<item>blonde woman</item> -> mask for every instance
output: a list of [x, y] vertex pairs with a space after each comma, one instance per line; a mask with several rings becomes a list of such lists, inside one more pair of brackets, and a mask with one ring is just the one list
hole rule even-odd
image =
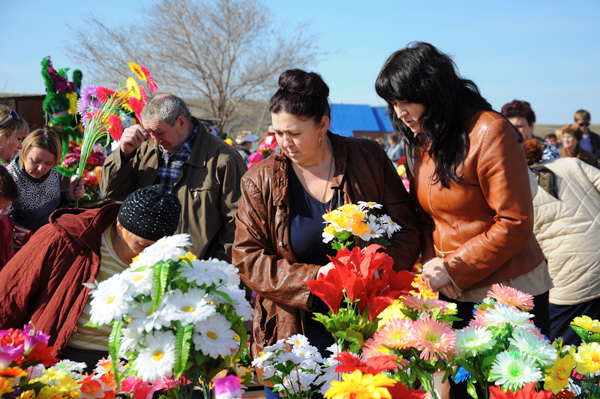
[[0, 103], [0, 160], [12, 161], [22, 147], [22, 142], [29, 132], [29, 128], [27, 122], [18, 115], [15, 111]]
[[77, 198], [82, 198], [84, 194], [83, 181], [74, 181], [70, 183], [68, 190], [60, 192], [59, 174], [56, 168], [61, 159], [62, 149], [60, 140], [55, 132], [44, 129], [37, 129], [25, 138], [20, 154], [14, 159], [7, 169], [17, 184], [19, 191], [19, 201], [14, 203], [13, 219], [15, 223], [29, 230], [37, 230], [48, 222], [50, 214], [59, 207], [67, 205]]

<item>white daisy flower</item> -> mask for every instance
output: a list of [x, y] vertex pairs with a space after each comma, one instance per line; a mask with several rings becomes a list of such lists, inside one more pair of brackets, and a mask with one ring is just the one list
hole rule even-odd
[[121, 342], [119, 352], [120, 357], [124, 357], [127, 352], [139, 351], [142, 348], [139, 344], [141, 339], [143, 338], [143, 333], [139, 332], [134, 328], [122, 328]]
[[266, 365], [262, 368], [263, 372], [263, 378], [268, 379], [274, 376], [276, 371], [274, 365], [270, 364], [268, 365]]
[[128, 284], [117, 274], [102, 282], [98, 286], [98, 290], [92, 292], [93, 299], [90, 303], [91, 309], [91, 315], [90, 320], [97, 325], [105, 325], [115, 321], [121, 321], [126, 314], [130, 311], [131, 307], [130, 302], [133, 302], [133, 298], [128, 294]]
[[298, 393], [307, 391], [311, 389], [311, 385], [317, 377], [317, 375], [299, 370], [298, 371], [294, 371], [285, 377], [282, 384], [278, 384], [279, 386], [288, 390], [292, 393], [298, 394]]
[[154, 289], [153, 273], [153, 269], [149, 268], [140, 272], [135, 272], [131, 269], [127, 269], [121, 273], [123, 280], [128, 284], [129, 288], [129, 294], [134, 298], [140, 295], [144, 295], [149, 296], [153, 293]]
[[361, 211], [363, 211], [366, 209], [381, 209], [382, 207], [382, 205], [375, 202], [373, 202], [367, 201], [369, 202], [362, 201], [358, 201], [358, 205], [360, 206]]
[[296, 346], [304, 346], [309, 345], [309, 342], [307, 337], [301, 334], [295, 334], [285, 340], [286, 343]]
[[382, 228], [374, 215], [369, 215], [369, 219], [366, 223], [368, 230], [364, 233], [358, 236], [364, 241], [368, 241], [374, 238], [378, 238], [382, 236], [386, 231]]
[[185, 256], [186, 251], [181, 248], [192, 244], [189, 240], [189, 234], [180, 234], [161, 238], [149, 247], [146, 248], [139, 257], [143, 262], [146, 257], [152, 258], [154, 263], [171, 260], [174, 261], [178, 261], [181, 256]]
[[278, 357], [280, 363], [285, 363], [289, 361], [290, 361], [297, 366], [299, 365], [303, 362], [304, 358], [301, 356], [295, 353], [286, 352], [282, 352]]
[[522, 388], [525, 384], [538, 381], [543, 377], [541, 371], [538, 367], [535, 360], [527, 355], [519, 353], [518, 351], [504, 351], [497, 355], [490, 372], [489, 381], [495, 381], [495, 385], [500, 385], [502, 389], [510, 389], [513, 393]]
[[164, 302], [159, 305], [155, 312], [151, 313], [150, 312], [152, 306], [152, 302], [146, 302], [131, 310], [131, 312], [129, 316], [131, 320], [128, 325], [129, 328], [134, 329], [140, 334], [144, 331], [149, 332], [153, 330], [159, 330], [164, 327], [171, 327], [171, 321], [167, 319], [167, 314], [165, 313]]
[[[245, 320], [251, 320], [254, 314], [254, 310], [250, 304], [246, 299], [246, 291], [242, 289], [236, 285], [231, 285], [229, 284], [224, 287], [219, 288], [219, 291], [221, 291], [228, 295], [233, 301], [233, 305], [237, 314]], [[215, 293], [214, 298], [217, 303], [228, 303], [228, 301], [217, 293]]]
[[394, 233], [401, 230], [402, 228], [399, 224], [395, 223], [388, 215], [383, 215], [379, 218], [382, 224], [383, 229], [385, 229], [388, 236], [389, 240], [393, 234]]
[[473, 357], [482, 352], [493, 347], [496, 342], [493, 338], [493, 334], [486, 327], [476, 326], [471, 327], [467, 327], [460, 330], [456, 330], [456, 342], [455, 347], [459, 356], [464, 357]]
[[207, 318], [216, 313], [216, 308], [214, 304], [210, 304], [208, 298], [206, 298], [206, 291], [198, 288], [190, 288], [188, 292], [184, 293], [178, 288], [169, 295], [165, 296], [164, 303], [166, 319], [172, 321], [180, 321], [183, 325], [194, 324]]
[[140, 350], [134, 368], [137, 372], [137, 374], [144, 382], [149, 381], [162, 380], [164, 376], [172, 376], [175, 358], [175, 335], [169, 331], [164, 332], [160, 331], [154, 331], [153, 333], [146, 336], [146, 348]]
[[225, 261], [217, 259], [210, 258], [206, 261], [214, 264], [222, 271], [227, 275], [227, 279], [226, 283], [237, 286], [241, 285], [240, 284], [239, 269], [233, 265]]
[[527, 354], [534, 359], [536, 359], [542, 367], [553, 365], [557, 358], [556, 349], [546, 340], [532, 333], [526, 329], [518, 328], [513, 332], [513, 336], [509, 338], [509, 342], [512, 348], [519, 350]]
[[266, 351], [261, 354], [261, 356], [253, 360], [251, 364], [256, 367], [260, 368], [264, 368], [273, 364], [273, 362], [275, 359], [275, 352], [270, 351]]
[[531, 328], [531, 323], [528, 321], [534, 316], [527, 312], [520, 311], [511, 307], [505, 306], [497, 306], [491, 309], [488, 309], [488, 313], [485, 315], [483, 319], [485, 323], [509, 323], [516, 327], [517, 326], [527, 328]]
[[195, 349], [206, 355], [216, 359], [220, 356], [226, 356], [230, 354], [232, 350], [237, 348], [238, 344], [234, 338], [236, 334], [231, 328], [231, 323], [225, 317], [217, 313], [204, 320], [195, 324], [195, 331], [200, 334], [194, 334], [193, 341], [195, 345]]
[[199, 287], [204, 285], [209, 286], [213, 284], [219, 285], [223, 282], [228, 280], [227, 274], [219, 268], [219, 266], [214, 262], [194, 260], [191, 266], [187, 265], [181, 269], [181, 275], [188, 283], [195, 282]]
[[268, 352], [274, 352], [285, 349], [285, 339], [279, 339], [275, 344], [265, 347], [264, 350]]

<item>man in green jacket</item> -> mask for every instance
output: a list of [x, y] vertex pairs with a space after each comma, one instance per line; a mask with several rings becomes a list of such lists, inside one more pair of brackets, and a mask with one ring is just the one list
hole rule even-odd
[[234, 239], [235, 225], [234, 220], [241, 194], [240, 181], [247, 168], [237, 151], [218, 138], [208, 133], [204, 125], [190, 115], [188, 108], [183, 100], [171, 94], [160, 94], [150, 99], [140, 114], [144, 125], [134, 125], [124, 130], [119, 149], [107, 157], [101, 176], [100, 187], [105, 196], [116, 201], [121, 201], [136, 189], [156, 184], [162, 184], [168, 192], [178, 196], [182, 206], [182, 213], [176, 233], [189, 233], [192, 244], [190, 251], [200, 259], [215, 258], [231, 262], [231, 247]]

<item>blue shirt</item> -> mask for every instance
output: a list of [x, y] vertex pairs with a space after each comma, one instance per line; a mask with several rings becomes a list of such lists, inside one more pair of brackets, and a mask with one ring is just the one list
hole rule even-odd
[[198, 128], [196, 125], [194, 130], [188, 139], [181, 145], [175, 148], [174, 152], [171, 154], [165, 154], [160, 146], [157, 146], [160, 153], [158, 165], [158, 174], [155, 183], [163, 185], [168, 193], [171, 193], [174, 185], [181, 171], [182, 166], [191, 154], [192, 148], [197, 136]]

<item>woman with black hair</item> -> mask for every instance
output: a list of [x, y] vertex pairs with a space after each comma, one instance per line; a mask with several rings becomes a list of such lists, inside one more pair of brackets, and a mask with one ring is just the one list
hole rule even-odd
[[[303, 334], [326, 356], [325, 349], [335, 342], [323, 325], [313, 319], [313, 312], [326, 313], [328, 309], [324, 302], [312, 295], [307, 284], [300, 282], [313, 280], [333, 267], [327, 255], [335, 256], [336, 252], [322, 238], [324, 213], [348, 202], [371, 201], [384, 205], [382, 211], [403, 228], [391, 237], [387, 252], [394, 259], [394, 270], [411, 270], [419, 254], [419, 233], [414, 206], [391, 162], [380, 145], [372, 140], [339, 136], [329, 131], [330, 111], [328, 100], [329, 88], [318, 74], [295, 69], [286, 71], [279, 77], [279, 88], [270, 101], [270, 111], [277, 142], [281, 150], [253, 167], [242, 178], [241, 186], [242, 194], [236, 217], [236, 231], [233, 249], [233, 262], [239, 269], [240, 277], [247, 286], [257, 293], [251, 338], [253, 356], [257, 358], [264, 347], [295, 334]], [[266, 388], [267, 399], [279, 396]], [[262, 378], [262, 369], [257, 369], [258, 376]]]
[[502, 283], [534, 296], [534, 321], [544, 334], [549, 335], [548, 292], [553, 286], [543, 254], [533, 232], [533, 209], [527, 164], [520, 135], [504, 117], [493, 111], [490, 105], [481, 95], [475, 83], [460, 76], [452, 59], [428, 43], [416, 42], [390, 56], [377, 78], [376, 89], [379, 96], [386, 100], [394, 128], [403, 136], [407, 146], [407, 162], [411, 185], [411, 193], [420, 205], [421, 217], [425, 222], [421, 224], [423, 278], [434, 291], [439, 291], [444, 299], [457, 302], [462, 323], [455, 323], [455, 327], [460, 328], [468, 323], [474, 303], [483, 299], [492, 283]]

